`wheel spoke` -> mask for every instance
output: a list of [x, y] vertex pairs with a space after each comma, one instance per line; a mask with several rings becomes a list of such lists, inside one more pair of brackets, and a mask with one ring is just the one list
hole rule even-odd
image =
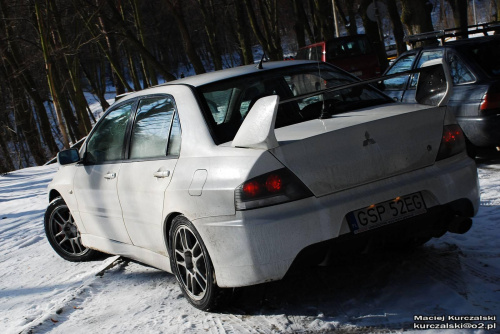
[[191, 283], [190, 276], [191, 276], [190, 272], [186, 270], [186, 280], [185, 284], [188, 291], [192, 292], [192, 285], [189, 283]]
[[185, 257], [184, 252], [179, 251], [181, 250], [175, 249], [175, 253], [181, 257], [183, 258], [181, 259], [185, 259]]
[[61, 245], [68, 240], [69, 240], [66, 235], [65, 235], [64, 239], [59, 242], [59, 245]]
[[[197, 274], [193, 275], [193, 276], [198, 284], [198, 285], [201, 289], [202, 291], [205, 290], [206, 285], [206, 281], [204, 279], [201, 275], [196, 275]], [[197, 278], [200, 277], [203, 281], [203, 283]]]
[[[56, 214], [60, 219], [63, 223], [64, 226], [67, 222], [67, 220], [63, 218], [59, 212], [58, 210], [56, 213]], [[60, 224], [55, 218], [54, 216], [54, 221], [55, 219], [57, 223]]]
[[191, 282], [190, 280], [191, 286], [191, 291], [193, 295], [197, 295], [196, 283], [195, 276], [191, 274], [190, 277], [191, 275]]
[[78, 236], [74, 238], [74, 242], [78, 248], [79, 252], [77, 253], [79, 253], [83, 252], [86, 248], [81, 244], [81, 240], [79, 236]]
[[62, 230], [56, 234], [55, 237], [58, 237], [62, 235], [65, 235], [64, 231]]
[[181, 266], [187, 269], [186, 264], [184, 261], [176, 261], [177, 265], [180, 266]]
[[190, 250], [187, 237], [187, 233], [186, 229], [183, 229], [183, 240], [184, 250]]
[[69, 239], [71, 247], [72, 247], [73, 253], [74, 254], [76, 254], [77, 253], [75, 248], [74, 241], [73, 239]]

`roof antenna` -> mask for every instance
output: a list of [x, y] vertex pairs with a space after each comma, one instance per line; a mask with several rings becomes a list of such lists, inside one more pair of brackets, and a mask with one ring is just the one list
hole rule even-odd
[[263, 62], [265, 57], [266, 59], [266, 55], [265, 50], [264, 52], [261, 59], [259, 63], [256, 67], [258, 69], [263, 69]]

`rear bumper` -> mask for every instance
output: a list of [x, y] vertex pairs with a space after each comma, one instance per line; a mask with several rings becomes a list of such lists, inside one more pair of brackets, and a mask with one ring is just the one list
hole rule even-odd
[[476, 117], [456, 117], [457, 121], [462, 128], [469, 141], [474, 145], [480, 147], [493, 147], [500, 146], [500, 113], [495, 115]]
[[[193, 221], [205, 243], [214, 265], [218, 285], [222, 287], [234, 287], [243, 286], [281, 279], [287, 272], [297, 256], [306, 247], [342, 236], [356, 238], [351, 232], [345, 217], [348, 212], [400, 196], [420, 191], [430, 212], [438, 211], [439, 207], [460, 200], [470, 203], [467, 215], [475, 215], [479, 205], [479, 195], [477, 171], [474, 161], [462, 154], [425, 168], [318, 198], [313, 197], [289, 203], [259, 209], [237, 212], [235, 216], [214, 217], [199, 219]], [[383, 230], [390, 230], [391, 224]], [[407, 221], [396, 224], [403, 224]]]

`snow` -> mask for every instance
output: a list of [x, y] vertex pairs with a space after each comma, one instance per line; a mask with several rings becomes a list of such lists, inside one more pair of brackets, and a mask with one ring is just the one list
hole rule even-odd
[[[251, 333], [316, 332], [327, 333], [339, 330], [343, 332], [422, 332], [415, 330], [413, 316], [434, 316], [464, 315], [500, 317], [500, 244], [498, 240], [500, 229], [500, 158], [478, 161], [481, 190], [481, 207], [471, 230], [465, 235], [447, 234], [412, 252], [386, 252], [343, 259], [334, 265], [294, 272], [281, 281], [236, 290], [230, 298], [229, 304], [218, 313], [207, 313], [194, 309], [182, 295], [173, 275], [114, 256], [87, 263], [71, 263], [60, 258], [51, 248], [44, 236], [43, 215], [48, 202], [46, 187], [59, 166], [53, 165], [23, 169], [0, 176], [0, 328], [2, 333], [132, 332], [151, 333]], [[475, 333], [492, 333], [496, 331], [471, 330]], [[427, 333], [451, 332], [428, 329]], [[470, 333], [465, 330], [454, 330], [453, 333]]]

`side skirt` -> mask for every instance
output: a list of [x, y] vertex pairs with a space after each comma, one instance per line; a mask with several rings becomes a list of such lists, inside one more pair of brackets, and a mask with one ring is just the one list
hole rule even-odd
[[82, 243], [88, 247], [105, 253], [123, 256], [162, 270], [172, 273], [170, 263], [169, 257], [151, 251], [143, 248], [96, 236], [87, 234], [81, 234]]

